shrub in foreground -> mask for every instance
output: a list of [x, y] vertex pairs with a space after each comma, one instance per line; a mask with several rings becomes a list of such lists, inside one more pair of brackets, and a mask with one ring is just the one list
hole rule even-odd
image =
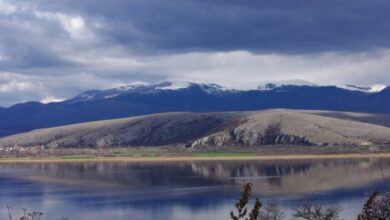
[[[257, 197], [251, 210], [247, 209], [250, 202], [250, 197], [252, 190], [252, 183], [248, 183], [244, 185], [244, 190], [240, 198], [235, 205], [236, 211], [231, 211], [230, 216], [232, 220], [281, 220], [285, 219], [285, 213], [274, 203], [263, 205]], [[370, 195], [363, 208], [362, 213], [357, 216], [357, 220], [390, 220], [390, 193], [386, 193], [380, 194], [376, 192]], [[341, 208], [338, 206], [327, 206], [311, 203], [304, 203], [303, 205], [293, 211], [293, 220], [341, 220], [340, 215]]]

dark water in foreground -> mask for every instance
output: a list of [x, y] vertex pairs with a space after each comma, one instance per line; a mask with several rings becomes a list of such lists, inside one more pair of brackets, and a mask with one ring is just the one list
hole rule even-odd
[[125, 163], [120, 162], [52, 163], [30, 164], [0, 164], [0, 219], [6, 219], [6, 204], [12, 204], [15, 212], [24, 207], [33, 210], [44, 211], [44, 219], [49, 220], [59, 219], [63, 216], [69, 216], [69, 220], [90, 219], [104, 220], [139, 219], [203, 219], [229, 219], [228, 215], [240, 193], [243, 184], [249, 181], [254, 184], [255, 194], [265, 201], [277, 201], [287, 214], [302, 201], [313, 201], [325, 204], [337, 204], [342, 206], [344, 219], [353, 219], [361, 209], [367, 195], [374, 190], [386, 190], [390, 177], [390, 159], [365, 159], [339, 160], [302, 160], [280, 161], [222, 161]]

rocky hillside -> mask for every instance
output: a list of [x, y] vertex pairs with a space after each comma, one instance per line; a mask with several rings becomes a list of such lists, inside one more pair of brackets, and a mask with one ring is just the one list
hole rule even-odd
[[[0, 139], [0, 146], [11, 146], [15, 145], [26, 146], [46, 146], [51, 148], [84, 147], [91, 147], [95, 148], [110, 147], [163, 146], [170, 145], [183, 146], [195, 148], [203, 147], [218, 148], [228, 146], [292, 145], [339, 146], [379, 145], [390, 144], [390, 128], [383, 124], [377, 123], [374, 119], [371, 124], [366, 114], [358, 114], [350, 115], [346, 113], [287, 110], [265, 110], [267, 111], [247, 112], [200, 113], [168, 113], [92, 122], [38, 130], [6, 137]], [[377, 121], [378, 117], [371, 115]]]

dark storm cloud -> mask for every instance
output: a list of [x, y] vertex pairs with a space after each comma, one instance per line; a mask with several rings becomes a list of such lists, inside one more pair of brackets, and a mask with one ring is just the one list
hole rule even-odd
[[105, 26], [94, 30], [105, 38], [108, 43], [114, 43], [126, 46], [131, 49], [146, 50], [150, 52], [161, 51], [192, 51], [215, 50], [219, 51], [246, 50], [254, 52], [299, 53], [307, 53], [327, 51], [345, 51], [366, 50], [390, 46], [390, 2], [383, 0], [374, 1], [360, 0], [328, 0], [324, 1], [302, 0], [276, 0], [272, 1], [264, 0], [245, 0], [241, 1], [233, 0], [168, 0], [138, 0], [126, 1], [120, 0], [104, 1], [88, 0], [80, 1], [72, 0], [60, 2], [58, 1], [40, 0], [36, 5], [46, 10], [57, 11], [66, 11], [70, 13], [79, 13], [92, 19], [104, 22]]
[[19, 102], [33, 100], [52, 100], [69, 98], [86, 89], [103, 89], [136, 81], [154, 81], [172, 79], [217, 83], [238, 88], [255, 88], [259, 81], [295, 79], [300, 79], [321, 83], [390, 84], [390, 21], [390, 1], [382, 0], [185, 0], [0, 0], [0, 106], [8, 106]]
[[0, 62], [0, 67], [2, 70], [11, 71], [22, 69], [37, 68], [46, 67], [44, 68], [53, 67], [72, 66], [77, 64], [63, 59], [54, 52], [47, 48], [43, 45], [39, 46], [40, 45], [31, 45], [30, 43], [16, 42], [13, 39], [7, 42], [11, 45], [4, 50], [8, 57], [7, 61]]

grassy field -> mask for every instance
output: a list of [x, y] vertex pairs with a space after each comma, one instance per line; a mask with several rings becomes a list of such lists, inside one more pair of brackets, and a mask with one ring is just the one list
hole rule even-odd
[[0, 155], [0, 163], [19, 162], [78, 162], [111, 161], [126, 162], [159, 161], [214, 160], [283, 160], [306, 159], [321, 159], [354, 158], [390, 158], [390, 152], [384, 148], [379, 149], [379, 152], [366, 152], [359, 148], [353, 149], [349, 152], [341, 151], [331, 151], [333, 148], [319, 150], [306, 147], [284, 147], [284, 148], [272, 146], [268, 148], [264, 147], [260, 149], [254, 148], [242, 150], [238, 150], [233, 148], [227, 148], [223, 151], [209, 150], [202, 150], [194, 151], [178, 149], [158, 148], [126, 148], [104, 149], [59, 149], [48, 151], [42, 151], [41, 154], [29, 155]]
[[65, 160], [91, 160], [96, 159], [96, 156], [92, 155], [68, 155], [60, 157], [60, 159]]
[[256, 154], [255, 153], [245, 152], [197, 152], [195, 153], [191, 153], [191, 156], [196, 157], [247, 157], [256, 156]]
[[0, 157], [0, 163], [41, 163], [81, 162], [158, 162], [181, 161], [200, 161], [233, 160], [301, 160], [324, 159], [342, 159], [365, 158], [390, 158], [390, 153], [356, 153], [334, 154], [299, 154], [277, 155], [263, 155], [255, 153], [245, 152], [203, 152], [181, 153], [163, 153], [157, 154], [137, 152], [129, 152], [126, 154], [121, 154], [113, 156], [98, 156], [91, 154], [84, 154], [57, 156], [45, 156], [23, 157]]
[[121, 157], [140, 158], [147, 158], [152, 157], [150, 158], [159, 157], [164, 157], [169, 156], [169, 152], [159, 149], [126, 149], [121, 151], [115, 152], [114, 151], [113, 156], [117, 157]]

